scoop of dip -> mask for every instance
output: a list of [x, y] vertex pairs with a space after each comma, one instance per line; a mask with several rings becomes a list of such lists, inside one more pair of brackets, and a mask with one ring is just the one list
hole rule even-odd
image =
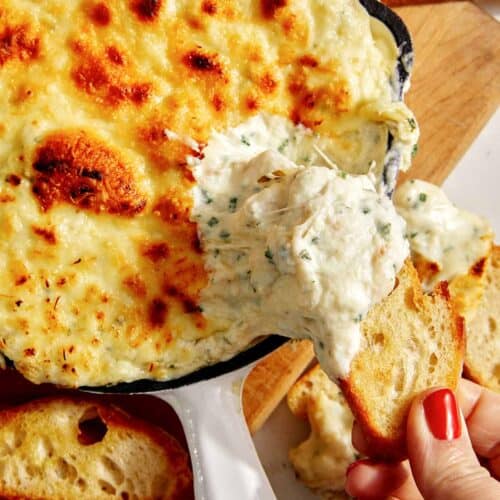
[[[228, 134], [214, 134], [203, 152], [203, 160], [194, 160], [193, 171], [195, 178], [193, 218], [197, 221], [210, 275], [209, 285], [203, 290], [201, 300], [204, 314], [222, 319], [234, 338], [240, 331], [242, 336], [276, 333], [286, 336], [313, 339], [320, 362], [330, 376], [339, 378], [348, 375], [350, 363], [361, 345], [360, 322], [372, 306], [386, 296], [393, 288], [396, 275], [409, 253], [404, 221], [397, 213], [390, 199], [377, 187], [373, 176], [347, 174], [317, 154], [323, 165], [301, 165], [299, 160], [315, 150], [308, 129], [288, 124], [291, 147], [286, 149], [273, 144], [277, 136], [257, 128], [255, 123], [242, 125]], [[248, 142], [248, 148], [241, 150], [241, 136]], [[285, 120], [278, 125], [285, 127]]]
[[394, 195], [394, 203], [399, 214], [405, 219], [407, 226], [407, 235], [413, 257], [421, 256], [434, 263], [438, 266], [438, 271], [422, 284], [427, 289], [432, 289], [437, 282], [443, 280], [449, 280], [458, 275], [466, 274], [471, 266], [483, 256], [488, 254], [492, 236], [492, 230], [488, 222], [479, 216], [457, 207], [450, 201], [439, 187], [421, 180], [410, 180], [399, 186]]

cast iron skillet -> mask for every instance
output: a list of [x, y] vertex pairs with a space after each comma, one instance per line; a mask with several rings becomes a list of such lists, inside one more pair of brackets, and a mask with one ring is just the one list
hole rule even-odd
[[[155, 392], [155, 391], [178, 388], [198, 382], [208, 380], [235, 370], [256, 361], [274, 350], [289, 339], [275, 335], [270, 335], [252, 347], [238, 354], [229, 360], [220, 362], [210, 366], [202, 368], [192, 373], [173, 380], [161, 382], [146, 380], [141, 380], [129, 383], [122, 383], [111, 386], [95, 387], [83, 387], [82, 390], [89, 390], [94, 392], [121, 393]], [[412, 42], [408, 30], [399, 16], [383, 4], [376, 0], [360, 0], [360, 2], [371, 15], [384, 23], [393, 34], [400, 52], [395, 78], [397, 81], [395, 87], [399, 89], [399, 97], [402, 98], [403, 88], [409, 76], [413, 62], [413, 55]], [[383, 175], [390, 192], [394, 187], [388, 178], [388, 174]], [[391, 137], [389, 137], [388, 152], [390, 151], [392, 143]], [[385, 172], [393, 166], [386, 164]]]
[[[259, 461], [242, 414], [240, 395], [240, 385], [235, 389], [235, 382], [241, 383], [253, 363], [274, 350], [289, 339], [275, 335], [270, 335], [251, 347], [228, 360], [198, 370], [177, 379], [161, 382], [145, 380], [100, 387], [81, 387], [82, 391], [97, 393], [120, 393], [125, 394], [154, 392], [156, 396], [169, 402], [173, 406], [182, 422], [191, 453], [195, 484], [196, 500], [244, 500], [248, 499], [273, 500], [275, 496]], [[369, 14], [383, 22], [393, 34], [400, 51], [396, 73], [391, 84], [396, 90], [396, 97], [401, 98], [413, 61], [412, 43], [407, 28], [399, 17], [387, 7], [376, 0], [359, 0]], [[399, 157], [394, 150], [391, 155], [392, 141], [390, 136], [383, 177], [388, 195], [392, 194], [399, 165]]]

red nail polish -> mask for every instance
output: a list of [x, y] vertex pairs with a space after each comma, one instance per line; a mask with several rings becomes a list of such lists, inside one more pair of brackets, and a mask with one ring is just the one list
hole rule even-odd
[[424, 399], [423, 404], [427, 424], [434, 437], [440, 440], [452, 440], [461, 436], [461, 425], [460, 416], [454, 394], [450, 389], [440, 389], [430, 394]]
[[370, 459], [361, 459], [349, 464], [349, 465], [346, 470], [346, 476], [348, 476], [350, 472], [358, 466], [361, 465], [372, 465], [376, 462]]

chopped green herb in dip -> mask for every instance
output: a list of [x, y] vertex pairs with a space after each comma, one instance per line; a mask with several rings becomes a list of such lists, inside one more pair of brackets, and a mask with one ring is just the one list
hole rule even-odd
[[[282, 120], [257, 117], [239, 127], [229, 136], [215, 135], [204, 150], [204, 158], [196, 162], [193, 171], [199, 188], [219, 194], [211, 205], [199, 204], [194, 207], [194, 217], [200, 211], [206, 221], [215, 216], [224, 230], [217, 235], [212, 231], [201, 231], [204, 248], [215, 247], [225, 240], [224, 250], [218, 257], [206, 256], [211, 283], [202, 290], [201, 303], [207, 316], [214, 317], [226, 324], [230, 337], [276, 333], [291, 337], [310, 337], [315, 341], [321, 361], [332, 377], [345, 376], [360, 344], [360, 322], [372, 305], [387, 295], [393, 288], [396, 276], [409, 252], [408, 241], [404, 237], [404, 224], [387, 196], [376, 188], [372, 177], [367, 175], [349, 175], [332, 165], [300, 166], [279, 151], [294, 152], [297, 160], [305, 155], [300, 149], [302, 137], [309, 137], [306, 130]], [[244, 148], [238, 147], [241, 137], [252, 137], [252, 145]], [[231, 151], [232, 161], [225, 160], [219, 152], [234, 147]], [[280, 135], [284, 127], [289, 127], [288, 142]], [[276, 122], [276, 130], [267, 127]]]

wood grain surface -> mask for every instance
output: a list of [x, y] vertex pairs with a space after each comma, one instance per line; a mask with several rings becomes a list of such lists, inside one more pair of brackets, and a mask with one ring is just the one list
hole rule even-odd
[[401, 176], [401, 180], [417, 177], [441, 184], [472, 143], [488, 120], [500, 104], [500, 23], [470, 2], [449, 2], [440, 4], [405, 7], [395, 9], [405, 22], [413, 36], [415, 51], [415, 63], [411, 87], [406, 100], [415, 113], [421, 129], [419, 149], [409, 173]]
[[[474, 140], [500, 103], [500, 24], [473, 4], [469, 2], [448, 2], [439, 4], [404, 7], [394, 9], [405, 22], [412, 35], [415, 53], [415, 64], [412, 76], [412, 85], [405, 100], [417, 116], [421, 131], [418, 151], [410, 171], [399, 177], [401, 181], [407, 178], [419, 178], [441, 184]], [[243, 393], [243, 407], [247, 422], [252, 433], [257, 431], [276, 407], [294, 382], [292, 374], [297, 374], [296, 379], [313, 359], [312, 349], [307, 343], [292, 351], [286, 344], [259, 363], [245, 381]]]

